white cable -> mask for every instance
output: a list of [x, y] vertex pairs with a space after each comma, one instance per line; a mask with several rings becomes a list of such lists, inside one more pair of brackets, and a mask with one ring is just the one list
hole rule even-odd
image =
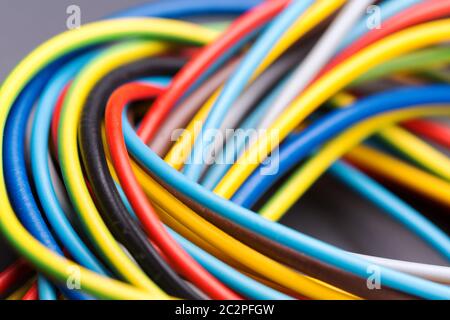
[[436, 282], [444, 284], [450, 284], [450, 267], [434, 265], [411, 262], [400, 260], [396, 260], [365, 255], [355, 254], [377, 265], [389, 268], [412, 275], [416, 276]]
[[259, 129], [265, 129], [269, 127], [292, 101], [297, 96], [309, 85], [334, 55], [342, 40], [345, 36], [358, 21], [365, 11], [368, 6], [374, 2], [374, 0], [351, 0], [342, 10], [323, 35], [308, 55], [296, 69], [286, 85], [268, 112], [261, 121]]

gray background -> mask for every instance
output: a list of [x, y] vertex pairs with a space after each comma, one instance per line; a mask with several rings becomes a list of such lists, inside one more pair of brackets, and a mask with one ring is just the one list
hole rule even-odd
[[[421, 262], [444, 264], [444, 260], [419, 239], [410, 233], [379, 210], [330, 177], [324, 176], [312, 189], [289, 213], [284, 219], [283, 222], [305, 233], [352, 251], [369, 254]], [[2, 46], [0, 52], [0, 81], [4, 79], [10, 70], [30, 51], [48, 38], [65, 30], [67, 16], [66, 11], [67, 6], [74, 4], [81, 6], [83, 23], [93, 21], [120, 9], [147, 2], [143, 0], [41, 0], [37, 1], [29, 0], [0, 0], [0, 35]], [[11, 254], [4, 244], [0, 242], [0, 270], [11, 258]], [[442, 217], [438, 212], [443, 210], [438, 208], [428, 209], [428, 213], [434, 212], [433, 218]]]

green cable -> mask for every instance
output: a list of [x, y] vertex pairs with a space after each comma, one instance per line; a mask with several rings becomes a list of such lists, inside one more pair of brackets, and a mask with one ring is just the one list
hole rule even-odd
[[438, 68], [446, 66], [450, 63], [450, 46], [443, 46], [439, 47], [436, 47], [419, 51], [397, 58], [382, 64], [376, 68], [374, 68], [360, 77], [351, 84], [351, 86], [361, 85], [361, 83], [370, 81], [384, 77], [391, 74], [406, 71], [422, 71], [431, 68]]

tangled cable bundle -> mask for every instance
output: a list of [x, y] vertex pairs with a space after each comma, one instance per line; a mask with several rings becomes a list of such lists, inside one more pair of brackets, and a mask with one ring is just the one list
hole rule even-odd
[[[61, 34], [42, 44], [22, 61], [5, 80], [0, 90], [0, 121], [2, 148], [0, 195], [0, 231], [21, 258], [0, 273], [0, 296], [28, 300], [81, 299], [345, 299], [450, 299], [450, 268], [355, 254], [302, 233], [277, 222], [326, 172], [412, 231], [450, 263], [450, 239], [443, 226], [431, 221], [426, 214], [437, 206], [450, 213], [450, 128], [443, 118], [450, 116], [450, 0], [266, 0], [172, 0], [153, 2]], [[379, 25], [368, 26], [368, 8], [380, 10]], [[376, 270], [381, 285], [372, 282], [370, 270]], [[192, 23], [192, 17], [207, 17], [207, 23]], [[411, 199], [419, 199], [425, 204], [419, 207]], [[224, 16], [235, 17], [230, 23]]]

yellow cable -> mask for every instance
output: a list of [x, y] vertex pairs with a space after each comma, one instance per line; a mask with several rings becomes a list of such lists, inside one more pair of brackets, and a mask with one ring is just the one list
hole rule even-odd
[[363, 146], [359, 146], [349, 152], [346, 156], [348, 159], [362, 165], [375, 173], [386, 176], [390, 179], [432, 199], [450, 207], [450, 183], [442, 180], [419, 169], [405, 162], [373, 149]]
[[[8, 113], [18, 95], [30, 80], [34, 76], [50, 62], [65, 54], [85, 45], [91, 45], [111, 40], [116, 40], [130, 36], [135, 38], [135, 36], [164, 38], [170, 40], [183, 37], [187, 41], [200, 44], [207, 43], [215, 39], [218, 33], [186, 22], [158, 19], [122, 19], [108, 20], [87, 25], [79, 29], [68, 31], [46, 42], [29, 55], [16, 67], [3, 84], [0, 90], [0, 102], [3, 111], [0, 115], [0, 132], [3, 132]], [[74, 270], [78, 270], [81, 277], [81, 285], [83, 290], [100, 298], [109, 299], [149, 299], [161, 297], [156, 294], [140, 288], [98, 275], [52, 252], [38, 241], [25, 229], [17, 218], [10, 204], [6, 189], [2, 164], [4, 159], [0, 155], [0, 202], [2, 206], [0, 213], [0, 228], [2, 233], [14, 246], [19, 253], [47, 275], [60, 282], [64, 282], [73, 275]], [[0, 150], [3, 146], [3, 140], [0, 140]]]
[[[363, 122], [346, 131], [328, 143], [312, 158], [308, 161], [300, 168], [292, 174], [287, 183], [282, 186], [262, 209], [261, 214], [268, 219], [274, 221], [279, 220], [282, 216], [336, 160], [365, 139], [388, 124], [425, 116], [441, 115], [450, 116], [450, 107], [416, 107], [406, 110], [396, 111], [377, 116]], [[441, 197], [441, 201], [445, 201], [450, 202], [449, 194], [438, 192], [434, 186], [430, 185], [428, 186], [437, 192], [435, 197]]]
[[427, 143], [401, 127], [389, 127], [378, 133], [378, 135], [412, 160], [419, 164], [431, 172], [444, 179], [450, 182], [450, 158]]
[[311, 113], [345, 86], [368, 70], [388, 60], [420, 48], [443, 42], [450, 39], [450, 18], [423, 24], [401, 31], [378, 42], [361, 51], [345, 62], [338, 66], [316, 82], [310, 87], [288, 107], [269, 129], [265, 134], [261, 134], [258, 139], [231, 168], [214, 190], [218, 194], [227, 199], [231, 197], [239, 187], [258, 166], [261, 161], [275, 148], [274, 137], [281, 141]]

